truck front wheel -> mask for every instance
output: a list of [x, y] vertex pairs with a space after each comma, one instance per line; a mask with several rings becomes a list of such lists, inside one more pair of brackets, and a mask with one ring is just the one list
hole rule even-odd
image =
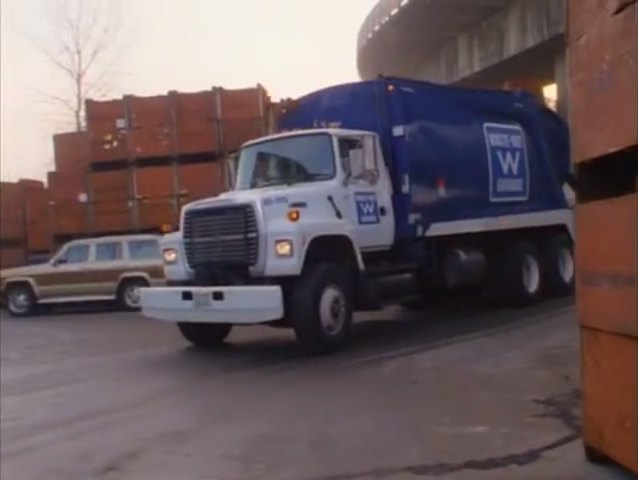
[[353, 291], [350, 279], [349, 271], [332, 264], [318, 264], [310, 267], [302, 276], [293, 290], [289, 306], [290, 321], [294, 328], [297, 342], [306, 353], [316, 355], [336, 351], [344, 346], [349, 336], [353, 313]]
[[183, 337], [197, 348], [208, 349], [215, 348], [222, 344], [231, 332], [232, 326], [224, 324], [208, 324], [186, 323], [178, 323], [178, 327]]

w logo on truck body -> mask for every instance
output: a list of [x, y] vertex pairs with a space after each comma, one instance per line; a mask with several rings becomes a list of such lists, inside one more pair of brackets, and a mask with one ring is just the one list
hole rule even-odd
[[529, 167], [524, 130], [519, 125], [495, 124], [490, 123], [483, 126], [487, 149], [490, 183], [490, 201], [495, 202], [526, 201], [529, 197]]

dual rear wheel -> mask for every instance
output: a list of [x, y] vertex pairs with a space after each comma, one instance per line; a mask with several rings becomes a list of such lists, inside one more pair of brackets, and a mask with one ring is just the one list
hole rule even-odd
[[550, 237], [546, 241], [536, 244], [526, 241], [516, 241], [505, 246], [502, 252], [493, 255], [491, 261], [491, 291], [498, 297], [508, 302], [523, 306], [537, 303], [545, 293], [552, 296], [565, 296], [574, 291], [575, 271], [572, 240], [567, 234], [557, 234]]

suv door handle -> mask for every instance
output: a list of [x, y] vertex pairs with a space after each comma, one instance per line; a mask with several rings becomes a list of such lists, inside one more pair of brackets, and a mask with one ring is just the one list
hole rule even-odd
[[382, 216], [386, 216], [387, 212], [385, 207], [383, 206], [381, 206], [379, 210], [380, 211], [380, 215]]

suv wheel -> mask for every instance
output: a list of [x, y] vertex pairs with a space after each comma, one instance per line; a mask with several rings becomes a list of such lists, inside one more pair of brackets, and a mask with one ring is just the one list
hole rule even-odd
[[6, 294], [6, 303], [8, 311], [12, 316], [19, 317], [29, 316], [35, 308], [37, 302], [33, 291], [29, 285], [16, 285], [14, 286], [8, 286]]
[[133, 311], [139, 310], [141, 305], [140, 288], [144, 288], [149, 286], [148, 282], [143, 279], [131, 279], [129, 280], [124, 280], [121, 284], [118, 290], [118, 300], [122, 307], [128, 310]]

